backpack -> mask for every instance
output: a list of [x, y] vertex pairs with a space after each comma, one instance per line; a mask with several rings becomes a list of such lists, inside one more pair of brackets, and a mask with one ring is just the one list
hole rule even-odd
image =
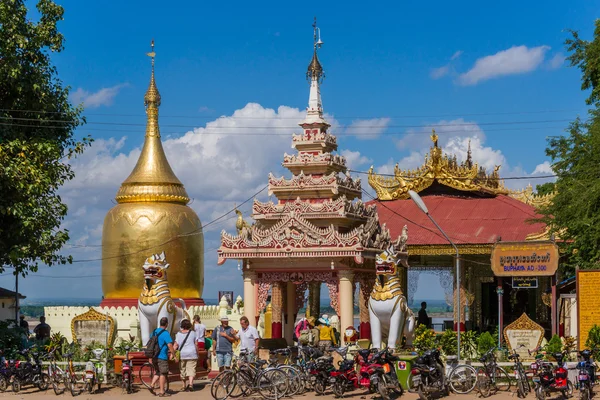
[[162, 348], [159, 344], [158, 340], [160, 335], [167, 331], [164, 328], [162, 331], [157, 334], [153, 333], [146, 346], [145, 353], [145, 357], [154, 359], [158, 357]]

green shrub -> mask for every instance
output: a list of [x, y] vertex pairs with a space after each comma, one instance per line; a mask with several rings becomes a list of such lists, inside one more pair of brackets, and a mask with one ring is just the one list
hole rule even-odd
[[548, 356], [554, 359], [554, 354], [559, 353], [561, 353], [563, 349], [563, 345], [561, 340], [559, 336], [556, 334], [552, 336], [552, 337], [548, 343], [545, 347], [545, 350], [548, 358]]
[[438, 346], [441, 348], [441, 352], [446, 356], [453, 355], [457, 355], [457, 334], [455, 331], [448, 329], [442, 334], [437, 337]]
[[594, 354], [593, 355], [597, 360], [600, 355], [600, 326], [594, 325], [588, 333], [588, 337], [585, 344], [585, 348], [592, 350]]
[[416, 329], [415, 334], [415, 338], [413, 342], [414, 347], [416, 352], [421, 355], [426, 351], [431, 349], [435, 347], [435, 335], [434, 331], [421, 324]]
[[478, 336], [475, 331], [466, 331], [461, 333], [461, 359], [473, 359], [477, 354], [477, 350]]
[[479, 337], [477, 341], [477, 351], [479, 354], [481, 356], [486, 353], [490, 350], [496, 347], [496, 343], [497, 344], [494, 340], [493, 336], [488, 332], [483, 332]]

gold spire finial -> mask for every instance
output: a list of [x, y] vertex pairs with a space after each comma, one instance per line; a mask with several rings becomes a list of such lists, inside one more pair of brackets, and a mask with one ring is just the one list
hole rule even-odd
[[320, 30], [317, 26], [317, 20], [314, 16], [314, 21], [312, 25], [313, 29], [313, 45], [314, 49], [313, 53], [313, 57], [308, 67], [307, 78], [310, 82], [313, 79], [321, 80], [324, 76], [323, 69], [318, 59], [317, 50], [321, 47], [323, 43], [320, 37]]
[[152, 70], [150, 84], [144, 98], [144, 103], [146, 107], [147, 121], [145, 140], [139, 159], [134, 169], [129, 176], [122, 184], [117, 194], [116, 199], [118, 203], [147, 202], [169, 202], [187, 204], [190, 200], [183, 185], [176, 176], [169, 164], [163, 149], [160, 134], [158, 120], [158, 108], [161, 102], [161, 98], [155, 83], [154, 72], [154, 40], [151, 44], [151, 52], [146, 54], [152, 59]]
[[432, 129], [432, 132], [431, 139], [434, 145], [434, 147], [438, 147], [438, 136], [435, 131], [435, 129]]
[[151, 52], [145, 54], [151, 58], [151, 65], [152, 67], [150, 84], [144, 98], [144, 105], [148, 108], [153, 106], [157, 109], [161, 104], [161, 97], [156, 85], [154, 71], [155, 58], [156, 54], [154, 50], [154, 39], [151, 42]]

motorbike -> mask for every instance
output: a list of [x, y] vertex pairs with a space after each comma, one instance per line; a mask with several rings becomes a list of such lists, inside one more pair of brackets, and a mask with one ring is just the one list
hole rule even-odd
[[403, 390], [398, 380], [394, 364], [399, 359], [393, 355], [389, 348], [386, 348], [374, 354], [371, 359], [371, 363], [368, 367], [368, 371], [370, 372], [370, 379], [372, 387], [377, 389], [381, 397], [385, 400], [390, 400], [390, 393], [394, 393], [398, 396], [403, 395]]
[[359, 381], [358, 375], [355, 366], [356, 360], [346, 360], [347, 348], [343, 349], [337, 349], [336, 351], [342, 356], [343, 360], [338, 362], [338, 369], [330, 373], [330, 382], [332, 386], [332, 390], [335, 395], [339, 397], [343, 396], [345, 392], [351, 391], [362, 387]]
[[573, 385], [568, 379], [568, 372], [564, 365], [564, 353], [557, 353], [553, 355], [558, 365], [555, 366], [551, 363], [539, 360], [532, 364], [531, 367], [534, 373], [533, 380], [535, 387], [535, 392], [537, 400], [544, 400], [549, 393], [555, 392], [559, 392], [566, 398], [571, 396], [573, 392]]
[[105, 350], [103, 349], [93, 349], [92, 351], [95, 357], [95, 358], [91, 360], [86, 363], [85, 372], [85, 390], [92, 394], [101, 389], [102, 374], [103, 368], [103, 364], [101, 358]]
[[441, 355], [439, 349], [427, 350], [422, 356], [416, 359], [411, 370], [412, 380], [412, 385], [418, 394], [421, 400], [429, 400], [434, 392], [441, 393], [445, 395], [449, 395], [449, 387], [446, 378], [444, 365], [441, 359]]
[[324, 394], [329, 383], [330, 375], [335, 369], [333, 363], [333, 357], [329, 356], [320, 356], [315, 361], [311, 361], [307, 364], [307, 368], [309, 375], [310, 382], [312, 383], [316, 394], [320, 395]]
[[[44, 372], [41, 360], [41, 355], [36, 352], [31, 352], [28, 350], [24, 350], [19, 353], [29, 359], [24, 362], [17, 362], [14, 364], [12, 386], [13, 392], [17, 393], [21, 390], [22, 386], [30, 384], [37, 386], [42, 392], [48, 389], [50, 383], [50, 379], [47, 373]], [[33, 363], [31, 362], [31, 358], [33, 358]]]
[[133, 369], [132, 360], [129, 359], [129, 355], [130, 347], [126, 346], [125, 349], [126, 353], [125, 354], [125, 358], [122, 363], [122, 387], [124, 391], [128, 394], [132, 393], [133, 377]]
[[578, 364], [578, 377], [577, 386], [579, 390], [579, 396], [581, 400], [589, 400], [593, 395], [593, 391], [592, 387], [595, 382], [595, 366], [591, 359], [591, 351], [586, 349], [580, 352], [580, 355], [582, 359]]

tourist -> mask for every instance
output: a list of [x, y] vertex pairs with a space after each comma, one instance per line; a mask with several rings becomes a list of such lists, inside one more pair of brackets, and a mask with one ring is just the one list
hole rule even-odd
[[310, 317], [309, 320], [310, 331], [309, 338], [309, 345], [315, 347], [319, 346], [320, 336], [320, 322], [316, 321], [314, 317]]
[[[174, 346], [173, 346], [175, 350], [179, 350], [179, 355], [180, 375], [183, 383], [184, 391], [193, 391], [193, 382], [196, 375], [196, 367], [198, 356], [196, 341], [196, 334], [194, 330], [192, 330], [192, 323], [187, 319], [183, 319], [180, 324], [181, 330], [176, 335]], [[186, 385], [186, 376], [188, 378], [188, 382]]]
[[197, 344], [198, 351], [199, 350], [205, 349], [205, 339], [206, 327], [205, 325], [201, 323], [200, 316], [196, 314], [193, 318], [194, 324], [194, 328]]
[[158, 345], [160, 349], [158, 356], [154, 359], [148, 360], [153, 364], [154, 368], [158, 373], [154, 375], [150, 386], [152, 392], [157, 380], [159, 382], [159, 391], [158, 396], [163, 397], [170, 396], [165, 390], [166, 382], [169, 371], [169, 359], [172, 359], [174, 353], [173, 342], [169, 332], [167, 331], [168, 323], [169, 322], [167, 316], [160, 319], [159, 327], [153, 332], [152, 336], [158, 336]]
[[320, 334], [319, 335], [319, 348], [324, 351], [333, 346], [337, 344], [335, 336], [333, 330], [323, 318], [320, 318], [318, 322], [320, 327], [319, 330]]
[[426, 301], [421, 303], [421, 308], [418, 313], [418, 319], [417, 326], [421, 325], [425, 325], [426, 328], [429, 328], [429, 318], [426, 309], [427, 305]]
[[36, 336], [36, 340], [40, 341], [44, 341], [50, 337], [51, 327], [45, 322], [46, 320], [45, 316], [41, 316], [40, 318], [40, 322], [34, 329], [34, 333]]
[[212, 353], [217, 359], [219, 370], [222, 371], [226, 368], [229, 369], [231, 365], [233, 351], [232, 344], [237, 339], [236, 332], [232, 327], [228, 325], [229, 321], [228, 317], [226, 315], [220, 319], [221, 325], [215, 328], [212, 334], [213, 343], [212, 348], [213, 349]]
[[309, 327], [308, 319], [304, 317], [303, 317], [296, 323], [294, 331], [294, 341], [300, 343], [300, 339], [298, 339], [302, 336], [303, 332], [307, 334], [310, 328]]
[[258, 346], [260, 338], [259, 334], [256, 328], [250, 325], [247, 317], [243, 315], [240, 319], [241, 330], [239, 333], [239, 337], [241, 342], [240, 347], [241, 351], [247, 351], [248, 354], [254, 356], [250, 358], [258, 357], [258, 352], [259, 348]]
[[29, 325], [27, 321], [25, 319], [25, 315], [21, 314], [20, 317], [20, 319], [19, 326], [25, 330], [28, 335], [29, 333]]

